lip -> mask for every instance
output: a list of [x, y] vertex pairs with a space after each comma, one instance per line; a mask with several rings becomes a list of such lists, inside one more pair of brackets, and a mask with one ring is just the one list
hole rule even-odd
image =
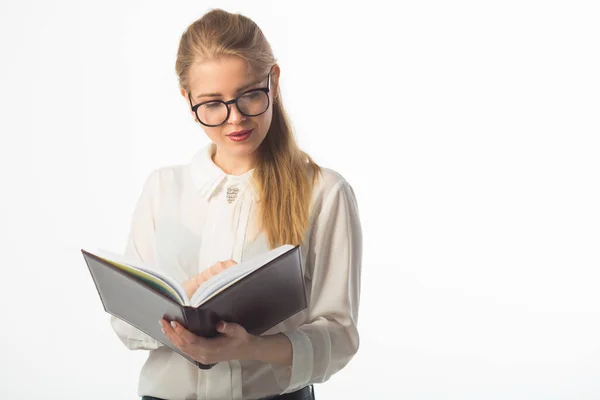
[[249, 129], [245, 130], [233, 132], [227, 135], [228, 136], [239, 136], [250, 132], [254, 129]]

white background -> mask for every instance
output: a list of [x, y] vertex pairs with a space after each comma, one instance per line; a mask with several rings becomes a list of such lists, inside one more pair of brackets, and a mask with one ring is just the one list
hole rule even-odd
[[361, 350], [347, 368], [317, 388], [317, 399], [600, 399], [600, 23], [600, 14], [595, 2], [569, 1], [342, 2], [154, 1], [19, 1], [0, 2], [0, 167], [1, 313], [0, 398], [135, 399], [138, 373], [146, 353], [128, 351], [113, 333], [79, 249], [86, 246], [122, 251], [131, 214], [144, 180], [154, 167], [188, 162], [194, 151], [209, 140], [189, 116], [185, 100], [179, 95], [174, 67], [178, 39], [186, 26], [214, 6], [243, 13], [258, 22], [270, 41], [281, 66], [282, 96], [302, 146], [318, 163], [339, 171], [354, 187], [359, 203], [364, 233], [363, 285], [360, 321]]

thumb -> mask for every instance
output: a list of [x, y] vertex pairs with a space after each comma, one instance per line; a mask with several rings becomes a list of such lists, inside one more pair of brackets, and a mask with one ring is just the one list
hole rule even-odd
[[245, 331], [242, 326], [238, 324], [230, 322], [221, 321], [217, 326], [217, 331], [226, 335], [236, 337], [242, 336], [245, 332]]

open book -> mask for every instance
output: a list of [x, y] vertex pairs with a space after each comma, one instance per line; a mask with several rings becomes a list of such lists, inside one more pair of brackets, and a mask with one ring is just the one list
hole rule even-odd
[[102, 249], [97, 250], [94, 254], [105, 261], [141, 280], [151, 287], [183, 305], [197, 307], [234, 283], [288, 251], [293, 249], [293, 245], [283, 245], [246, 261], [234, 265], [207, 280], [199, 288], [193, 295], [191, 299], [189, 299], [183, 286], [171, 277], [142, 263], [132, 263], [121, 256]]
[[181, 283], [152, 266], [130, 261], [119, 255], [103, 250], [90, 251], [81, 250], [97, 289], [105, 311], [121, 319], [174, 350], [201, 368], [209, 368], [213, 366], [198, 363], [179, 351], [161, 331], [158, 322], [161, 318], [177, 321], [198, 336], [211, 337], [218, 335], [216, 324], [221, 320], [240, 324], [251, 334], [259, 335], [307, 306], [299, 246], [283, 245], [232, 266], [212, 277], [202, 284], [190, 299]]

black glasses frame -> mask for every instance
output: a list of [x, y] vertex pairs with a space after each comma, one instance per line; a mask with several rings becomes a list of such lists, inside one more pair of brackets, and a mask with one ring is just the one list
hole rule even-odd
[[[230, 116], [230, 105], [235, 103], [238, 110], [242, 115], [249, 117], [253, 117], [261, 115], [267, 111], [271, 103], [269, 94], [270, 92], [270, 71], [267, 77], [268, 79], [267, 83], [267, 87], [257, 88], [248, 90], [244, 92], [239, 95], [234, 99], [228, 101], [218, 100], [211, 100], [202, 102], [192, 106], [191, 94], [191, 90], [188, 94], [188, 98], [190, 102], [191, 109], [194, 113], [196, 115], [196, 119], [203, 125], [209, 127], [216, 127], [222, 125], [227, 122]], [[216, 102], [222, 103], [227, 107], [227, 112], [226, 117], [222, 123], [214, 125], [204, 123], [200, 118], [197, 112], [198, 109], [201, 105], [209, 103], [214, 103]], [[263, 112], [256, 114], [247, 114], [242, 111], [239, 106], [238, 101], [241, 97], [247, 94], [256, 91], [264, 92], [267, 96], [267, 106]]]

